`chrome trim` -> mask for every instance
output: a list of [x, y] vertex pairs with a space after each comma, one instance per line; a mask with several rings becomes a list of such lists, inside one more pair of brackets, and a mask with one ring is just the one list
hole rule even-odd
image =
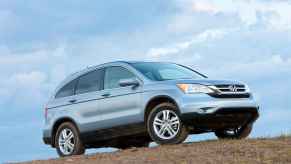
[[233, 95], [248, 94], [249, 92], [247, 91], [247, 87], [245, 85], [235, 84], [225, 84], [221, 85], [217, 85], [207, 86], [210, 88], [214, 90], [218, 94], [229, 95]]

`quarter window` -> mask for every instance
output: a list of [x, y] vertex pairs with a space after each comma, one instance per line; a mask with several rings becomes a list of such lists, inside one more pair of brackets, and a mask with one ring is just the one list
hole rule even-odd
[[134, 78], [135, 76], [134, 74], [130, 72], [126, 69], [122, 67], [110, 67], [105, 70], [104, 84], [104, 89], [109, 89], [121, 87], [119, 85], [119, 81], [123, 79], [125, 79]]
[[55, 97], [58, 98], [66, 97], [74, 95], [74, 91], [76, 84], [77, 80], [74, 80], [72, 81], [67, 84], [62, 88], [58, 91]]
[[91, 72], [84, 75], [80, 77], [76, 88], [76, 94], [80, 94], [84, 93], [97, 91], [101, 89], [102, 70], [97, 70], [92, 72]]

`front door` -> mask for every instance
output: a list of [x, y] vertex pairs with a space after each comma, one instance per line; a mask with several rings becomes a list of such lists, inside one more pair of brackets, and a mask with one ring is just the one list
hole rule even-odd
[[121, 87], [119, 84], [120, 80], [132, 78], [136, 78], [136, 76], [126, 68], [119, 66], [114, 66], [105, 68], [104, 77], [104, 89], [100, 95], [104, 97], [98, 101], [99, 111], [100, 115], [101, 113], [102, 124], [99, 125], [103, 128], [119, 127], [120, 126], [142, 122], [141, 113], [142, 110], [140, 109], [141, 103], [141, 94], [142, 86], [140, 85], [137, 87], [128, 86], [126, 87]]

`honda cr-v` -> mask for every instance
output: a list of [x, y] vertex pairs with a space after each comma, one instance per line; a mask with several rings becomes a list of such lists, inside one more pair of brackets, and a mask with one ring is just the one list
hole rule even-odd
[[213, 80], [190, 68], [178, 64], [157, 62], [112, 62], [89, 68], [73, 74], [63, 81], [49, 100], [45, 109], [45, 124], [43, 135], [44, 142], [56, 148], [59, 155], [64, 156], [83, 154], [86, 148], [113, 147], [124, 149], [131, 147], [146, 147], [153, 141], [159, 144], [177, 144], [183, 142], [189, 134], [196, 134], [212, 132], [220, 139], [239, 139], [247, 137], [251, 132], [253, 124], [258, 117], [258, 105], [255, 101], [247, 85], [240, 82], [223, 80]]

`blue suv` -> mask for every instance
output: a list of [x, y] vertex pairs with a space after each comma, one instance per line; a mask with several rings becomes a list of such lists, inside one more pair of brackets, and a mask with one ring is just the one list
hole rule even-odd
[[125, 62], [121, 61], [103, 64], [98, 66], [91, 67], [71, 75], [60, 84], [48, 102], [45, 111], [45, 126], [43, 132], [43, 141], [55, 148], [60, 156], [66, 156], [83, 154], [86, 148], [113, 147], [124, 149], [131, 147], [146, 147], [153, 141], [159, 144], [177, 144], [183, 142], [189, 134], [196, 134], [212, 132], [220, 139], [239, 139], [247, 137], [251, 132], [253, 124], [258, 117], [258, 105], [254, 99], [247, 85], [240, 82], [223, 80], [213, 80], [190, 68], [178, 64], [158, 62]]

